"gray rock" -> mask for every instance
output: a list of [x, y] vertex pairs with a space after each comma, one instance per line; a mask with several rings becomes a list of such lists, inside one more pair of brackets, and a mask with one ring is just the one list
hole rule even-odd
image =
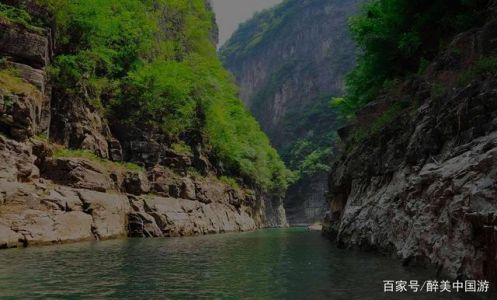
[[143, 199], [146, 213], [154, 218], [157, 225], [165, 236], [181, 236], [234, 231], [241, 231], [252, 230], [257, 228], [256, 224], [246, 211], [239, 211], [229, 205], [218, 203], [206, 204], [195, 201], [184, 199], [156, 197], [148, 197]]
[[49, 53], [50, 46], [48, 37], [43, 35], [30, 32], [26, 30], [22, 30], [14, 25], [7, 25], [2, 23], [0, 26], [0, 53], [9, 56], [13, 56], [17, 58], [17, 60], [36, 68], [41, 68], [48, 65], [49, 61], [50, 51]]
[[[497, 75], [487, 74], [474, 78], [473, 82], [465, 87], [454, 86], [442, 95], [428, 95], [420, 99], [421, 105], [415, 109], [407, 110], [378, 133], [357, 144], [348, 143], [347, 151], [342, 153], [333, 166], [329, 182], [331, 200], [330, 211], [323, 230], [343, 247], [355, 247], [375, 249], [394, 254], [401, 258], [405, 264], [418, 263], [436, 265], [441, 272], [453, 277], [486, 278], [497, 283], [497, 229], [496, 225], [497, 207], [497, 124]], [[425, 95], [425, 81], [436, 82], [456, 75], [468, 68], [467, 62], [491, 48], [495, 31], [488, 31], [496, 25], [492, 22], [480, 30], [474, 30], [457, 36], [446, 53], [440, 56], [428, 69], [425, 78], [420, 78], [404, 83], [402, 94], [408, 98], [414, 95]], [[461, 58], [454, 63], [450, 57], [459, 44], [462, 48]], [[487, 46], [474, 48], [478, 41]]]
[[95, 163], [82, 158], [53, 158], [47, 160], [42, 169], [42, 177], [53, 181], [58, 184], [70, 186], [76, 188], [81, 188], [104, 192], [113, 188], [113, 184], [108, 173], [102, 168]]
[[128, 228], [127, 225], [127, 219], [131, 209], [129, 202], [127, 197], [119, 194], [110, 194], [87, 190], [78, 190], [78, 194], [83, 204], [84, 211], [92, 216], [93, 220], [92, 226], [94, 235], [99, 239], [107, 239], [126, 236]]
[[19, 234], [13, 231], [7, 226], [4, 225], [0, 223], [0, 249], [7, 248], [15, 248], [19, 246], [20, 242], [18, 242], [22, 239], [22, 235]]
[[186, 177], [184, 178], [182, 178], [181, 191], [181, 195], [180, 193], [181, 198], [187, 199], [194, 200], [196, 199], [196, 195], [195, 186], [193, 182], [190, 178]]
[[138, 171], [127, 171], [123, 184], [123, 188], [125, 192], [136, 195], [147, 194], [150, 190], [150, 185], [146, 175], [142, 172]]
[[35, 159], [32, 155], [30, 146], [25, 144], [16, 142], [3, 137], [0, 134], [0, 159], [2, 162], [0, 165], [0, 180], [13, 181], [28, 181], [33, 174], [36, 168], [33, 164]]

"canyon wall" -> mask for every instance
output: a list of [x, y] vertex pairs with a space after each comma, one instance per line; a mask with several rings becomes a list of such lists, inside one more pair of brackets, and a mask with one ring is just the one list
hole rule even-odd
[[[344, 144], [342, 152], [333, 166], [329, 181], [331, 206], [324, 231], [343, 247], [356, 247], [379, 250], [400, 257], [406, 265], [419, 263], [437, 266], [439, 272], [453, 277], [486, 279], [496, 281], [497, 260], [496, 253], [497, 229], [497, 80], [495, 69], [497, 21], [491, 12], [487, 25], [457, 35], [442, 54], [431, 63], [425, 72], [411, 76], [396, 89], [367, 105], [357, 116], [355, 122], [339, 131]], [[400, 104], [401, 110], [387, 123], [371, 134], [360, 139], [357, 133], [373, 124], [393, 106]]]
[[[100, 108], [83, 98], [77, 97], [71, 98], [62, 90], [53, 87], [47, 72], [52, 59], [58, 52], [55, 37], [56, 26], [48, 12], [35, 1], [13, 0], [6, 3], [22, 9], [44, 22], [28, 26], [0, 17], [0, 248], [133, 236], [148, 237], [177, 236], [251, 230], [267, 227], [287, 226], [281, 197], [263, 191], [256, 186], [235, 185], [223, 179], [210, 159], [201, 138], [192, 153], [184, 154], [173, 150], [160, 132], [136, 126], [130, 128], [116, 122], [110, 122]], [[218, 35], [214, 30], [210, 38], [214, 43]], [[191, 139], [197, 138], [193, 131]]]
[[301, 179], [290, 189], [285, 204], [291, 224], [306, 224], [321, 220], [326, 210], [326, 177], [325, 173], [335, 138], [333, 132], [342, 125], [330, 104], [332, 97], [340, 97], [344, 91], [344, 77], [354, 64], [356, 50], [347, 30], [347, 19], [358, 11], [359, 0], [333, 1], [328, 0], [302, 1], [289, 0], [271, 9], [257, 14], [250, 20], [241, 26], [220, 50], [220, 54], [225, 66], [232, 72], [240, 88], [240, 95], [246, 106], [255, 116], [289, 167], [299, 173]]

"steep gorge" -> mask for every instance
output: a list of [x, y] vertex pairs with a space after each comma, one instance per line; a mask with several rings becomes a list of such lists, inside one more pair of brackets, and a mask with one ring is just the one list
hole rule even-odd
[[348, 17], [358, 12], [359, 0], [333, 1], [326, 0], [306, 1], [289, 0], [271, 9], [259, 13], [240, 27], [220, 50], [220, 54], [225, 66], [233, 73], [240, 88], [240, 95], [246, 106], [255, 116], [289, 167], [297, 174], [298, 180], [289, 189], [284, 203], [290, 224], [309, 224], [321, 220], [327, 209], [325, 194], [327, 190], [326, 178], [336, 138], [335, 132], [342, 124], [330, 103], [333, 97], [341, 97], [344, 92], [344, 76], [354, 66], [356, 48], [350, 37], [347, 28]]
[[[140, 78], [139, 68], [148, 68], [144, 74], [149, 77], [154, 68], [169, 68], [172, 76], [193, 76], [188, 68], [181, 65], [187, 57], [209, 65], [221, 75], [209, 79], [219, 85], [224, 75], [215, 55], [216, 30], [208, 2], [198, 0], [185, 7], [181, 2], [154, 1], [150, 3], [93, 1], [81, 4], [61, 1], [6, 0], [0, 4], [0, 159], [0, 248], [130, 236], [176, 236], [250, 230], [266, 227], [287, 226], [282, 201], [282, 187], [271, 188], [264, 178], [255, 178], [250, 174], [263, 174], [263, 170], [251, 171], [252, 166], [245, 163], [236, 140], [231, 139], [234, 123], [212, 123], [213, 114], [224, 114], [213, 110], [218, 102], [246, 126], [257, 128], [255, 121], [244, 111], [239, 100], [230, 95], [231, 85], [220, 91], [209, 90], [209, 82], [203, 88], [205, 99], [192, 99], [197, 91], [182, 95], [198, 105], [190, 109], [190, 103], [172, 103], [175, 93], [190, 92], [168, 85], [156, 86], [153, 78]], [[257, 159], [266, 159], [262, 166], [272, 166], [267, 172], [283, 172], [283, 165], [263, 134], [255, 130], [245, 139], [251, 146], [264, 148]], [[153, 23], [150, 27], [126, 27], [126, 22], [145, 22], [128, 17], [142, 10]], [[186, 129], [171, 121], [175, 115], [186, 112], [194, 114], [189, 120], [199, 120]], [[137, 34], [130, 40], [119, 40], [120, 36], [112, 35], [112, 42], [105, 35], [117, 25], [124, 34]], [[155, 44], [137, 44], [145, 34], [149, 28]], [[163, 100], [162, 108], [176, 105], [172, 111], [156, 112], [161, 109], [154, 102]], [[154, 112], [160, 117], [167, 116], [167, 120], [153, 123]], [[104, 5], [113, 5], [114, 15], [108, 16]], [[184, 22], [197, 22], [210, 30], [203, 32], [200, 27]], [[122, 58], [116, 49], [128, 51]], [[139, 90], [151, 83], [150, 89], [143, 92]], [[145, 100], [146, 92], [157, 93]], [[220, 131], [224, 136], [222, 141], [216, 138]], [[86, 35], [89, 27], [93, 29], [92, 35]], [[174, 45], [176, 53], [167, 52]], [[129, 41], [138, 42], [134, 49]], [[54, 16], [53, 5], [59, 5]], [[62, 23], [72, 17], [73, 23]], [[137, 62], [128, 61], [136, 55]], [[268, 173], [274, 179], [277, 173]], [[229, 148], [231, 153], [221, 152]]]
[[[333, 166], [329, 180], [331, 206], [324, 231], [343, 248], [373, 249], [399, 257], [406, 264], [435, 265], [439, 273], [455, 278], [470, 278], [497, 281], [496, 232], [497, 166], [497, 117], [496, 70], [497, 6], [495, 1], [482, 1], [478, 10], [463, 10], [464, 14], [482, 12], [471, 29], [451, 35], [438, 54], [420, 71], [402, 76], [359, 111], [349, 125], [339, 130], [342, 143], [342, 149]], [[448, 14], [445, 8], [440, 14]], [[366, 14], [364, 18], [373, 17]]]

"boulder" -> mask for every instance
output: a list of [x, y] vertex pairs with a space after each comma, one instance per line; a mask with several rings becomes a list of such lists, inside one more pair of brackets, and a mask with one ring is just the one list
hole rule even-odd
[[45, 99], [41, 93], [36, 91], [26, 91], [26, 93], [13, 94], [0, 90], [0, 128], [3, 127], [6, 133], [17, 140], [25, 140], [33, 136], [40, 131], [38, 125], [41, 119], [41, 115]]
[[14, 248], [19, 246], [20, 244], [20, 240], [22, 239], [22, 235], [19, 234], [13, 231], [7, 226], [4, 225], [0, 223], [0, 249], [9, 248]]
[[6, 217], [10, 219], [12, 229], [22, 235], [22, 239], [25, 245], [41, 245], [75, 241], [89, 240], [94, 238], [91, 231], [92, 219], [90, 215], [80, 212], [64, 212], [58, 211], [53, 213], [46, 211], [30, 209], [24, 209], [18, 215]]
[[46, 205], [50, 208], [65, 211], [83, 211], [83, 203], [80, 199], [78, 193], [73, 189], [61, 186], [57, 186], [54, 190], [47, 191], [48, 195], [41, 196], [41, 202]]
[[195, 200], [196, 198], [196, 188], [191, 178], [186, 177], [181, 179], [182, 183], [181, 184], [181, 190], [180, 197], [186, 199]]
[[34, 68], [28, 65], [14, 62], [8, 62], [8, 66], [13, 69], [14, 69], [16, 74], [20, 76], [22, 79], [31, 84], [35, 87], [43, 94], [45, 94], [47, 82], [47, 75], [45, 71], [41, 69]]
[[180, 197], [180, 193], [181, 177], [176, 174], [171, 170], [159, 165], [155, 165], [149, 173], [149, 180], [151, 183], [151, 191], [162, 196]]
[[31, 176], [36, 172], [33, 162], [35, 159], [31, 153], [31, 146], [11, 140], [10, 140], [0, 135], [0, 161], [3, 161], [0, 165], [0, 180], [13, 181], [29, 181]]
[[206, 204], [201, 202], [184, 199], [156, 197], [151, 197], [143, 198], [145, 212], [154, 218], [155, 222], [162, 232], [164, 236], [181, 236], [223, 232], [252, 230], [257, 227], [253, 218], [243, 210], [239, 211], [230, 205], [219, 203]]
[[78, 190], [78, 194], [83, 204], [84, 211], [92, 216], [93, 220], [92, 226], [94, 235], [99, 239], [107, 239], [126, 236], [128, 228], [128, 214], [130, 213], [131, 209], [127, 196], [116, 194], [109, 194], [87, 190]]
[[163, 236], [162, 232], [156, 223], [155, 219], [150, 215], [146, 213], [142, 212], [135, 212], [129, 214], [129, 230], [128, 235], [131, 237], [161, 237]]
[[120, 143], [117, 139], [113, 138], [112, 138], [108, 141], [109, 153], [109, 158], [113, 161], [121, 161], [124, 159], [123, 154], [122, 147]]
[[[94, 132], [88, 133], [81, 135], [83, 139], [81, 143], [79, 144], [78, 148], [88, 150], [103, 158], [109, 158], [108, 142], [105, 136], [100, 133], [96, 131]], [[84, 131], [84, 127], [79, 127], [77, 131]]]
[[49, 143], [38, 139], [37, 139], [32, 138], [30, 142], [32, 146], [32, 152], [35, 157], [36, 155], [36, 159], [34, 163], [38, 168], [42, 167], [45, 163], [47, 159], [53, 155], [53, 149]]
[[39, 33], [35, 33], [23, 30], [15, 25], [0, 23], [0, 54], [13, 57], [18, 62], [24, 63], [32, 67], [40, 69], [49, 64], [50, 50], [50, 45], [48, 36], [45, 32]]
[[101, 167], [95, 163], [85, 159], [77, 158], [53, 158], [47, 160], [42, 169], [42, 177], [53, 181], [58, 184], [70, 186], [70, 187], [86, 189], [104, 192], [112, 189], [114, 185], [108, 173]]
[[125, 192], [131, 194], [136, 195], [147, 194], [150, 190], [150, 185], [147, 176], [143, 172], [139, 171], [128, 171], [125, 177], [122, 185]]

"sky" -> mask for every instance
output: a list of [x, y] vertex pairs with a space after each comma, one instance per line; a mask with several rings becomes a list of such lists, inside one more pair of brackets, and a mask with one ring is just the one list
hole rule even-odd
[[283, 1], [281, 0], [211, 0], [216, 16], [220, 31], [219, 42], [220, 47], [231, 35], [238, 27], [239, 24], [251, 18], [255, 12], [271, 7]]

